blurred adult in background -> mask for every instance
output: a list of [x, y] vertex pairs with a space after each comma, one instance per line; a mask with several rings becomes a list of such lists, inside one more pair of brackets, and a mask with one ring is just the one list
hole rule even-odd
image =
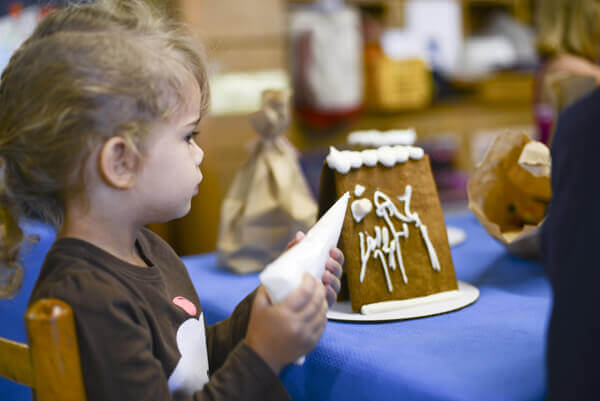
[[540, 140], [548, 145], [551, 141], [552, 129], [561, 109], [600, 84], [600, 67], [598, 63], [600, 56], [600, 0], [545, 0], [537, 3], [537, 45], [541, 63], [536, 77], [534, 99], [534, 115]]
[[553, 287], [553, 307], [548, 332], [547, 359], [548, 385], [548, 401], [565, 400], [600, 400], [600, 370], [598, 366], [600, 359], [600, 317], [598, 311], [600, 304], [600, 262], [598, 258], [598, 241], [600, 237], [600, 187], [598, 183], [598, 160], [597, 151], [600, 147], [600, 136], [597, 132], [600, 126], [600, 88], [577, 101], [563, 112], [557, 122], [552, 147], [552, 202], [544, 224], [542, 244], [546, 270]]
[[542, 63], [536, 80], [535, 115], [541, 141], [551, 143], [552, 169], [552, 201], [543, 228], [542, 245], [545, 267], [553, 288], [553, 308], [548, 328], [547, 349], [548, 400], [600, 400], [600, 371], [597, 365], [600, 360], [600, 321], [597, 308], [600, 303], [600, 292], [597, 287], [600, 280], [600, 264], [597, 259], [597, 242], [600, 237], [600, 217], [597, 206], [600, 202], [600, 188], [597, 184], [597, 150], [600, 146], [600, 137], [596, 132], [600, 124], [600, 68], [598, 64], [600, 53], [600, 0], [545, 0], [538, 3], [538, 48]]

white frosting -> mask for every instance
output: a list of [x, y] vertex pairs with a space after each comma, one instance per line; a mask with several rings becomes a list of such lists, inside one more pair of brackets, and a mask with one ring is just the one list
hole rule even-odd
[[348, 143], [363, 146], [369, 146], [378, 147], [386, 145], [390, 146], [395, 145], [413, 145], [416, 140], [416, 133], [414, 129], [410, 128], [411, 129], [382, 131], [376, 130], [369, 130], [355, 131], [350, 133], [347, 138]]
[[350, 161], [347, 155], [348, 154], [344, 155], [344, 154], [333, 147], [330, 147], [330, 152], [327, 157], [326, 161], [329, 167], [336, 170], [340, 173], [345, 174], [350, 171], [351, 165]]
[[[404, 194], [396, 198], [405, 205], [402, 214], [389, 197], [381, 191], [376, 190], [373, 197], [373, 203], [376, 209], [376, 215], [385, 221], [385, 225], [381, 227], [377, 225], [374, 228], [374, 238], [367, 231], [359, 233], [359, 240], [361, 261], [360, 282], [364, 281], [368, 261], [371, 256], [375, 259], [379, 259], [385, 275], [388, 291], [392, 292], [393, 288], [389, 274], [388, 268], [394, 271], [399, 268], [404, 283], [408, 284], [408, 280], [405, 269], [402, 256], [400, 238], [409, 238], [408, 224], [414, 224], [419, 230], [428, 253], [432, 269], [440, 272], [441, 267], [435, 250], [428, 235], [427, 227], [420, 220], [418, 213], [411, 211], [410, 204], [412, 193], [412, 186], [406, 185]], [[399, 232], [393, 224], [392, 218], [400, 221], [403, 229]], [[362, 199], [353, 203], [361, 202], [366, 199]]]
[[407, 161], [409, 159], [410, 155], [410, 151], [408, 147], [398, 146], [394, 147], [394, 148], [396, 156], [396, 161], [399, 163], [403, 163]]
[[363, 166], [372, 167], [379, 163], [387, 167], [391, 167], [398, 163], [405, 163], [408, 159], [417, 160], [423, 159], [424, 153], [423, 149], [418, 147], [396, 145], [398, 146], [383, 146], [376, 149], [371, 149], [360, 151], [338, 151], [334, 146], [330, 147], [330, 151], [326, 159], [328, 166], [342, 174], [346, 174], [352, 169], [356, 169]]
[[354, 219], [357, 224], [372, 210], [372, 202], [368, 199], [364, 198], [362, 199], [353, 201], [351, 205], [351, 211]]
[[356, 184], [354, 190], [354, 195], [358, 197], [362, 196], [364, 193], [366, 188], [363, 186], [359, 184]]
[[372, 167], [376, 165], [378, 161], [378, 155], [376, 150], [374, 149], [368, 149], [370, 150], [365, 150], [361, 152], [361, 156], [364, 164], [365, 165], [369, 167]]
[[414, 160], [420, 160], [424, 155], [424, 151], [423, 149], [419, 147], [410, 146], [408, 147], [410, 158]]
[[387, 167], [391, 167], [396, 164], [396, 153], [394, 149], [392, 147], [388, 146], [383, 146], [379, 148], [378, 147], [377, 152], [378, 158], [381, 164], [382, 164]]
[[361, 167], [363, 163], [360, 154], [356, 152], [348, 151], [343, 151], [342, 154], [343, 157], [347, 158], [350, 164], [351, 168], [356, 168], [354, 169]]
[[460, 292], [457, 290], [451, 290], [426, 296], [413, 298], [412, 299], [385, 301], [363, 305], [361, 308], [361, 314], [365, 315], [388, 312], [409, 307], [448, 300], [456, 298], [460, 296]]

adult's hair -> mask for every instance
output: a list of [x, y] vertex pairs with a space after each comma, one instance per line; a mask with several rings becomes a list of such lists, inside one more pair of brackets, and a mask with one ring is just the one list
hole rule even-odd
[[582, 57], [592, 62], [597, 62], [600, 55], [600, 23], [600, 0], [545, 0], [537, 5], [536, 17], [537, 33], [537, 46], [539, 54], [546, 59], [554, 57], [564, 53], [568, 53]]
[[167, 120], [185, 105], [184, 91], [195, 79], [200, 90], [201, 102], [199, 115], [206, 113], [209, 96], [208, 81], [203, 53], [187, 31], [141, 0], [100, 0], [95, 3], [76, 4], [51, 12], [11, 58], [0, 79], [0, 298], [14, 294], [21, 284], [23, 273], [18, 257], [24, 237], [19, 225], [23, 216], [35, 215], [58, 228], [63, 219], [66, 196], [81, 196], [84, 188], [82, 167], [92, 151], [115, 135], [123, 137], [133, 151], [139, 152], [150, 129], [157, 122]]

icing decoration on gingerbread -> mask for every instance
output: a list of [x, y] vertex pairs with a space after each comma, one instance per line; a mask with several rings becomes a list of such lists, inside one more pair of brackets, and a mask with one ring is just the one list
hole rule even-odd
[[364, 193], [366, 188], [363, 186], [359, 184], [356, 184], [354, 190], [354, 195], [358, 197], [362, 196]]
[[347, 139], [348, 143], [363, 146], [370, 146], [399, 145], [412, 145], [416, 140], [416, 131], [412, 128], [407, 129], [397, 129], [385, 131], [373, 130], [364, 130], [351, 132]]
[[326, 160], [328, 166], [341, 174], [346, 174], [352, 169], [356, 169], [363, 166], [372, 167], [379, 163], [386, 167], [392, 167], [398, 163], [405, 163], [410, 159], [415, 160], [419, 160], [423, 158], [424, 152], [422, 148], [411, 146], [404, 146], [400, 145], [394, 146], [389, 146], [385, 145], [375, 149], [369, 149], [361, 151], [340, 151], [332, 146]]
[[352, 215], [356, 223], [359, 223], [372, 209], [372, 204], [370, 200], [365, 198], [361, 198], [363, 199], [353, 201], [351, 205], [351, 209]]
[[[406, 185], [404, 194], [396, 198], [404, 204], [403, 213], [400, 212], [389, 196], [378, 190], [374, 192], [373, 201], [375, 207], [376, 215], [386, 221], [383, 227], [374, 225], [374, 238], [367, 231], [359, 233], [359, 243], [361, 260], [360, 283], [364, 281], [367, 263], [371, 256], [380, 261], [386, 280], [388, 291], [392, 292], [393, 288], [389, 274], [389, 269], [394, 270], [399, 267], [404, 284], [408, 283], [402, 256], [400, 238], [409, 238], [408, 224], [414, 224], [419, 230], [428, 253], [432, 269], [440, 272], [441, 267], [435, 250], [429, 237], [427, 227], [421, 222], [418, 213], [411, 211], [410, 204], [412, 193], [412, 186]], [[398, 231], [393, 223], [392, 218], [399, 220], [402, 224], [402, 230]]]

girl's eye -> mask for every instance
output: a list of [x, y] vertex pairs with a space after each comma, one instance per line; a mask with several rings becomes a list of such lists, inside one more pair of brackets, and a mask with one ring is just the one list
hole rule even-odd
[[185, 136], [185, 140], [187, 143], [191, 143], [192, 139], [197, 135], [200, 133], [198, 131], [194, 131]]

